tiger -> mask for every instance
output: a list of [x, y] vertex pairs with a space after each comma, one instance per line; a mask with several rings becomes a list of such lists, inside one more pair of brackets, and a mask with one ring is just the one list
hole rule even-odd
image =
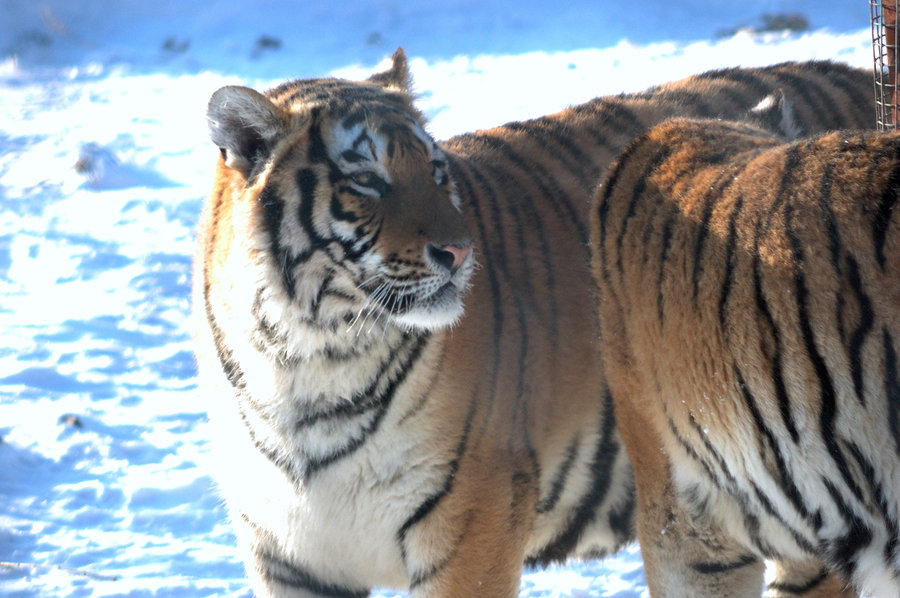
[[415, 597], [515, 597], [524, 568], [607, 555], [634, 541], [635, 492], [631, 463], [621, 443], [611, 398], [599, 369], [600, 343], [590, 263], [589, 205], [598, 178], [625, 144], [651, 125], [675, 114], [744, 118], [762, 97], [779, 90], [794, 100], [791, 127], [813, 130], [863, 123], [870, 114], [856, 107], [870, 90], [870, 74], [838, 64], [814, 62], [712, 72], [635, 94], [602, 97], [551, 115], [435, 142], [415, 102], [406, 56], [400, 48], [388, 68], [362, 81], [327, 78], [289, 81], [262, 93], [242, 86], [227, 86], [213, 93], [206, 113], [211, 141], [219, 150], [212, 191], [205, 203], [198, 230], [193, 297], [200, 393], [211, 419], [212, 473], [228, 510], [251, 586], [259, 596], [363, 597], [374, 587], [403, 588]]
[[593, 259], [603, 351], [602, 364], [623, 442], [633, 462], [637, 493], [637, 530], [650, 593], [655, 597], [759, 596], [764, 582], [763, 560], [770, 559], [810, 574], [806, 583], [770, 582], [767, 595], [900, 597], [900, 318], [900, 136], [896, 133], [829, 132], [792, 142], [747, 123], [677, 118], [649, 129], [622, 152], [595, 193], [591, 214]]

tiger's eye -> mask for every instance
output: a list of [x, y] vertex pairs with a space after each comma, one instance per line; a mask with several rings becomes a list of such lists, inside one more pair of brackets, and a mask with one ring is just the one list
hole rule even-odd
[[382, 182], [381, 178], [373, 172], [369, 171], [364, 171], [353, 174], [350, 179], [355, 183], [361, 186], [375, 188], [379, 187]]

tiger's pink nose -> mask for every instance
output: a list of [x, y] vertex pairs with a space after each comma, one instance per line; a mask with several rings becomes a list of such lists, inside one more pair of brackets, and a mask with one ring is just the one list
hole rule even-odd
[[472, 251], [472, 243], [464, 247], [457, 247], [453, 245], [444, 245], [441, 249], [450, 253], [453, 255], [453, 260], [451, 270], [454, 271], [458, 269], [466, 258]]
[[472, 252], [473, 244], [469, 243], [468, 245], [462, 247], [452, 244], [446, 244], [439, 247], [429, 244], [427, 250], [429, 255], [434, 261], [454, 273], [459, 268], [470, 253]]

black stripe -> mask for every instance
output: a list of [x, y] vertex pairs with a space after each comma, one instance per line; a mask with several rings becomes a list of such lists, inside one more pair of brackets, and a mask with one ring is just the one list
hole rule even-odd
[[[740, 506], [746, 522], [752, 516], [749, 511], [750, 500], [746, 493], [738, 484], [738, 479], [730, 469], [730, 463], [718, 450], [710, 440], [707, 434], [700, 426], [691, 412], [689, 413], [691, 426], [703, 445], [707, 453], [712, 456], [720, 471], [728, 483], [726, 487]], [[781, 524], [792, 536], [800, 548], [812, 554], [815, 550], [813, 542], [807, 539], [797, 530], [793, 528], [781, 514], [775, 508], [772, 502], [752, 478], [750, 482], [757, 500], [765, 512]], [[758, 529], [754, 531], [758, 522], [754, 517], [752, 527], [747, 527], [748, 532], [753, 536], [762, 553], [769, 557], [775, 556], [779, 553], [767, 544], [758, 533]]]
[[[895, 558], [897, 549], [900, 544], [900, 530], [896, 519], [891, 511], [891, 506], [886, 495], [885, 490], [878, 478], [880, 477], [875, 467], [856, 443], [849, 441], [847, 445], [850, 453], [856, 462], [863, 478], [867, 483], [869, 490], [881, 517], [889, 538], [885, 544], [883, 552], [886, 562], [890, 568], [894, 569]], [[877, 459], [881, 455], [875, 455]]]
[[841, 257], [842, 242], [832, 206], [833, 200], [833, 173], [840, 160], [839, 156], [827, 164], [820, 181], [818, 194], [820, 207], [828, 241], [830, 261], [837, 280], [847, 280], [860, 308], [860, 321], [848, 340], [844, 325], [845, 299], [842, 293], [837, 293], [835, 320], [841, 340], [848, 345], [850, 368], [857, 397], [861, 405], [864, 405], [863, 382], [863, 370], [861, 356], [862, 345], [873, 323], [873, 315], [871, 309], [871, 303], [863, 290], [857, 262], [850, 254], [845, 257], [848, 271], [845, 278]]
[[831, 563], [837, 566], [846, 578], [852, 578], [856, 565], [856, 555], [871, 543], [872, 537], [872, 531], [855, 514], [835, 485], [823, 475], [821, 480], [845, 521], [847, 532], [844, 536], [824, 542], [824, 547]]
[[[338, 197], [338, 192], [335, 188], [332, 192], [329, 207], [330, 214], [336, 221], [352, 222], [358, 221], [359, 217], [356, 213], [346, 209], [341, 203]], [[357, 192], [351, 188], [347, 188], [345, 191], [353, 194], [357, 194], [364, 197], [369, 197]]]
[[897, 356], [892, 338], [886, 327], [883, 331], [883, 343], [885, 370], [884, 378], [885, 382], [885, 396], [887, 404], [887, 414], [889, 427], [894, 443], [895, 454], [900, 451], [900, 422], [898, 418], [900, 414], [900, 374], [898, 370]]
[[737, 560], [733, 562], [703, 562], [690, 564], [690, 568], [699, 573], [705, 575], [717, 575], [730, 572], [757, 563], [758, 559], [754, 556], [749, 554], [741, 557]]
[[[494, 191], [491, 183], [476, 163], [469, 161], [468, 165], [470, 169], [468, 173], [472, 180], [477, 186], [477, 191], [467, 178], [459, 191], [464, 200], [464, 204], [476, 210], [476, 221], [480, 231], [479, 239], [485, 251], [490, 248], [490, 259], [485, 262], [486, 269], [495, 274], [499, 273], [509, 280], [510, 274], [508, 252], [506, 246], [506, 235], [496, 233], [503, 230], [503, 219], [501, 209], [501, 199]], [[485, 228], [487, 223], [480, 209], [484, 203], [494, 224], [490, 228], [490, 235]]]
[[[518, 321], [521, 339], [518, 345], [519, 349], [517, 390], [513, 410], [513, 429], [520, 431], [520, 435], [510, 434], [507, 443], [508, 455], [518, 455], [523, 447], [529, 466], [529, 472], [524, 472], [517, 465], [513, 473], [512, 487], [515, 491], [518, 487], [538, 484], [541, 477], [541, 469], [536, 450], [531, 439], [530, 428], [530, 420], [528, 411], [529, 403], [526, 396], [529, 390], [526, 381], [526, 373], [528, 369], [528, 355], [530, 347], [530, 338], [524, 310], [517, 309]], [[510, 516], [518, 516], [514, 509]], [[520, 500], [513, 500], [513, 504], [519, 504]], [[554, 326], [554, 346], [555, 344], [555, 324]], [[555, 320], [555, 314], [550, 320]]]
[[857, 262], [850, 254], [846, 256], [847, 269], [847, 281], [856, 299], [860, 314], [859, 322], [850, 337], [848, 349], [850, 362], [850, 368], [858, 401], [861, 405], [865, 404], [864, 390], [862, 350], [863, 344], [873, 327], [874, 321], [874, 315], [871, 302], [863, 287]]
[[626, 104], [630, 96], [623, 96], [618, 98], [606, 97], [598, 98], [584, 104], [577, 106], [572, 109], [576, 115], [585, 116], [590, 116], [599, 131], [597, 146], [613, 147], [607, 140], [607, 135], [618, 135], [631, 138], [642, 132], [650, 125], [635, 114], [634, 110]]
[[226, 378], [232, 387], [237, 391], [243, 391], [246, 386], [241, 369], [234, 358], [231, 349], [225, 344], [224, 335], [217, 323], [212, 308], [210, 297], [210, 284], [207, 280], [204, 284], [204, 301], [205, 313], [219, 361]]
[[301, 475], [297, 471], [292, 461], [283, 453], [279, 453], [277, 449], [273, 449], [257, 437], [256, 431], [249, 419], [244, 404], [248, 404], [262, 419], [267, 419], [253, 403], [247, 395], [237, 396], [238, 403], [237, 406], [240, 417], [246, 428], [250, 439], [255, 449], [268, 459], [293, 484], [295, 488], [299, 487], [302, 481]]
[[842, 274], [841, 266], [840, 251], [842, 244], [834, 212], [832, 208], [833, 198], [833, 178], [834, 170], [840, 160], [839, 156], [828, 163], [823, 172], [819, 183], [818, 202], [823, 214], [822, 218], [828, 242], [830, 261], [837, 277], [840, 278]]
[[794, 481], [793, 477], [789, 471], [783, 454], [777, 439], [766, 423], [760, 412], [755, 398], [750, 391], [737, 364], [735, 362], [734, 369], [744, 402], [760, 435], [760, 456], [764, 455], [763, 449], [766, 444], [774, 457], [778, 473], [777, 485], [782, 491], [805, 521], [817, 531], [820, 524], [820, 517], [811, 513], [805, 503], [801, 494]]
[[737, 249], [738, 220], [743, 209], [744, 201], [743, 195], [739, 195], [729, 220], [728, 233], [725, 248], [725, 270], [722, 283], [722, 288], [718, 308], [718, 317], [720, 327], [727, 339], [729, 329], [728, 320], [727, 305], [734, 282], [734, 273], [737, 261]]
[[[408, 408], [405, 412], [396, 419], [398, 428], [404, 426], [408, 420], [419, 414], [422, 410], [434, 397], [433, 392], [441, 377], [442, 370], [439, 368], [434, 370], [431, 374], [427, 385], [423, 387], [418, 397], [413, 405]], [[435, 359], [435, 363], [445, 363], [445, 357], [447, 349], [447, 343], [439, 343], [440, 354]]]
[[628, 227], [628, 221], [636, 216], [637, 207], [641, 200], [645, 190], [647, 181], [655, 172], [660, 165], [667, 159], [672, 152], [673, 148], [666, 146], [654, 154], [652, 159], [647, 162], [647, 167], [642, 169], [641, 175], [637, 179], [632, 190], [631, 198], [627, 207], [624, 218], [619, 224], [616, 241], [617, 261], [617, 269], [621, 277], [624, 276], [623, 249]]
[[783, 582], [771, 582], [766, 588], [772, 592], [786, 593], [800, 595], [806, 594], [814, 589], [827, 579], [828, 575], [828, 571], [824, 569], [823, 570], [803, 584]]
[[[753, 494], [765, 513], [771, 517], [781, 525], [792, 537], [798, 547], [811, 555], [819, 555], [818, 545], [815, 539], [808, 539], [798, 530], [794, 528], [774, 505], [769, 497], [757, 483], [752, 479], [750, 483], [753, 490]], [[762, 540], [758, 538], [757, 543], [764, 555], [768, 558], [782, 558], [783, 552], [771, 546], [767, 548], [763, 545]], [[821, 528], [821, 522], [818, 511], [812, 527], [817, 528]]]
[[772, 86], [764, 82], [759, 75], [760, 70], [747, 70], [736, 68], [729, 68], [711, 71], [694, 76], [695, 79], [702, 80], [721, 80], [720, 85], [730, 82], [749, 88], [751, 97], [755, 97], [761, 99], [768, 95], [772, 90]]
[[599, 506], [606, 496], [613, 481], [613, 466], [618, 455], [620, 448], [617, 436], [612, 397], [607, 390], [604, 396], [600, 436], [588, 467], [591, 473], [588, 490], [570, 516], [567, 526], [546, 546], [536, 556], [529, 556], [526, 561], [527, 566], [545, 566], [555, 562], [559, 563], [564, 562], [580, 540], [585, 530], [594, 520]]
[[[723, 471], [726, 480], [720, 479], [715, 472], [713, 465], [700, 455], [679, 431], [670, 415], [666, 413], [670, 431], [681, 446], [691, 459], [702, 466], [704, 472], [712, 483], [712, 487], [726, 489], [736, 502], [743, 519], [743, 524], [751, 541], [760, 551], [763, 555], [774, 556], [775, 552], [763, 539], [760, 533], [760, 525], [758, 517], [749, 509], [750, 501], [746, 493], [736, 486], [736, 481], [725, 467]], [[771, 505], [757, 487], [757, 495], [764, 507], [771, 509]], [[691, 417], [692, 422], [702, 438], [705, 436]]]
[[576, 460], [581, 439], [581, 435], [577, 433], [573, 438], [567, 447], [563, 455], [563, 459], [558, 466], [552, 478], [549, 490], [546, 495], [539, 500], [535, 508], [537, 513], [546, 513], [552, 510], [558, 502], [561, 496], [572, 467]]
[[[492, 332], [493, 346], [494, 372], [498, 366], [500, 351], [499, 343], [504, 320], [504, 314], [500, 294], [500, 286], [493, 247], [486, 242], [489, 237], [486, 228], [486, 221], [482, 214], [480, 198], [463, 168], [461, 160], [451, 159], [451, 168], [464, 206], [471, 208], [473, 212], [472, 220], [478, 229], [478, 238], [482, 240], [480, 251], [484, 254], [484, 261], [491, 266], [483, 268], [487, 273], [491, 292], [492, 308], [494, 327]], [[490, 201], [490, 206], [496, 206], [496, 201]], [[470, 168], [475, 168], [470, 163]], [[489, 195], [488, 200], [493, 199]]]
[[714, 487], [722, 488], [724, 485], [723, 480], [718, 477], [713, 466], [708, 460], [701, 456], [693, 446], [683, 435], [666, 409], [666, 417], [669, 430], [679, 444], [691, 459], [700, 465]]
[[[813, 71], [823, 76], [827, 79], [826, 87], [838, 90], [848, 98], [847, 105], [853, 107], [867, 106], [871, 102], [872, 76], [871, 71], [866, 72], [861, 69], [855, 69], [842, 64], [828, 61], [816, 61], [809, 64]], [[847, 129], [870, 129], [874, 123], [870, 112], [867, 117], [862, 117], [861, 110], [852, 110], [854, 117], [842, 123], [838, 128]], [[866, 92], [861, 91], [863, 86], [868, 87]]]
[[280, 271], [284, 289], [290, 299], [294, 299], [296, 291], [292, 265], [287, 250], [281, 243], [281, 228], [284, 208], [283, 201], [271, 187], [267, 186], [262, 191], [259, 197], [259, 202], [263, 209], [264, 219], [269, 237], [270, 251], [275, 263], [276, 268]]
[[[256, 292], [251, 308], [251, 312], [256, 324], [250, 342], [256, 350], [269, 357], [283, 366], [294, 364], [302, 358], [299, 354], [288, 351], [285, 342], [285, 335], [278, 324], [270, 322], [262, 310], [262, 295], [266, 289], [260, 287]], [[349, 302], [356, 300], [353, 296], [322, 286], [313, 301], [312, 312], [309, 316], [301, 316], [302, 325], [316, 332], [332, 334], [338, 330], [339, 321], [321, 321], [317, 319], [319, 303], [327, 296], [337, 297]]]
[[[450, 166], [460, 174], [456, 177], [464, 207], [468, 205], [472, 207], [475, 224], [486, 250], [485, 269], [489, 275], [494, 313], [492, 362], [494, 366], [487, 370], [493, 372], [486, 394], [488, 401], [485, 412], [479, 420], [481, 424], [476, 434], [484, 434], [490, 417], [494, 398], [498, 396], [498, 387], [500, 380], [497, 375], [501, 358], [501, 343], [504, 333], [504, 325], [507, 317], [503, 311], [499, 277], [503, 276], [512, 283], [516, 282], [510, 275], [506, 249], [503, 243], [505, 239], [500, 202], [503, 198], [496, 195], [488, 179], [475, 163], [466, 160], [467, 169], [461, 168], [463, 161], [454, 161]], [[523, 302], [529, 299], [518, 292], [511, 297], [517, 323], [522, 336], [518, 363], [520, 373], [525, 371], [528, 339]], [[525, 441], [533, 471], [539, 470], [534, 450], [526, 436]], [[483, 218], [481, 209], [485, 203], [495, 222], [493, 226]], [[520, 386], [515, 399], [520, 400], [524, 392], [524, 377], [520, 377]], [[555, 318], [548, 325], [555, 342], [556, 326]], [[481, 140], [470, 135], [464, 140], [474, 146]], [[525, 242], [524, 235], [520, 234], [516, 237], [520, 244]], [[500, 242], [492, 246], [487, 243], [494, 237]], [[500, 236], [486, 231], [487, 226], [492, 231], [501, 231]], [[514, 217], [520, 222], [518, 210], [512, 210]], [[551, 252], [548, 248], [544, 253], [546, 259]], [[551, 264], [544, 264], [548, 271], [552, 270]], [[555, 303], [551, 302], [552, 310], [556, 310]], [[519, 231], [524, 230], [520, 223]], [[473, 187], [473, 181], [479, 186]]]
[[810, 295], [806, 282], [804, 271], [805, 260], [800, 241], [792, 227], [793, 211], [791, 202], [784, 203], [785, 230], [792, 252], [794, 286], [801, 334], [806, 350], [806, 354], [812, 365], [820, 385], [821, 410], [820, 421], [822, 438], [845, 483], [857, 498], [861, 500], [861, 491], [854, 481], [837, 440], [839, 436], [835, 424], [838, 410], [836, 394], [830, 372], [815, 342], [809, 310]]
[[319, 310], [325, 296], [333, 294], [328, 290], [331, 283], [334, 279], [336, 273], [333, 269], [327, 268], [325, 277], [320, 284], [319, 288], [311, 304], [311, 319], [315, 320], [319, 320]]
[[[348, 240], [339, 240], [345, 252], [346, 259], [355, 261], [368, 252], [377, 244], [383, 229], [384, 219], [377, 219], [377, 214], [373, 213], [371, 217], [356, 227], [354, 234], [354, 239]], [[371, 229], [367, 231], [367, 226]]]
[[663, 306], [664, 300], [663, 280], [666, 271], [665, 267], [670, 249], [672, 237], [672, 233], [676, 222], [681, 215], [681, 213], [677, 206], [672, 205], [662, 227], [662, 233], [660, 254], [656, 288], [657, 288], [657, 309], [659, 322], [663, 322], [664, 318]]
[[313, 217], [314, 205], [316, 202], [315, 194], [318, 183], [318, 176], [314, 170], [310, 168], [299, 169], [296, 175], [298, 185], [300, 192], [300, 198], [298, 210], [299, 223], [310, 240], [311, 245], [313, 249], [320, 249], [326, 247], [329, 240], [321, 236], [316, 230]]
[[356, 393], [346, 401], [342, 399], [339, 403], [320, 410], [305, 412], [294, 424], [294, 433], [302, 433], [303, 428], [308, 428], [327, 420], [343, 419], [360, 415], [377, 407], [384, 407], [385, 393], [377, 393], [378, 388], [384, 384], [386, 379], [392, 383], [391, 372], [400, 371], [401, 366], [397, 365], [400, 353], [404, 350], [410, 350], [407, 343], [391, 353], [378, 367], [379, 373], [366, 389]]
[[[586, 244], [589, 234], [583, 219], [586, 213], [576, 210], [572, 204], [568, 194], [563, 191], [557, 178], [542, 164], [540, 159], [531, 157], [525, 158], [506, 140], [493, 134], [460, 137], [482, 145], [486, 148], [498, 152], [535, 184], [541, 197], [553, 211], [557, 218], [572, 225], [578, 232], [579, 236]], [[585, 172], [581, 170], [567, 173], [578, 178], [584, 190], [584, 198], [586, 203], [590, 189], [596, 179], [594, 172]], [[510, 177], [505, 181], [514, 182], [517, 177]], [[494, 170], [499, 170], [498, 164], [493, 163]], [[487, 167], [490, 162], [486, 160], [483, 165]], [[515, 204], [509, 202], [510, 208]], [[504, 180], [501, 174], [500, 180]], [[548, 157], [545, 153], [544, 158]]]
[[371, 421], [363, 430], [362, 434], [352, 438], [339, 449], [325, 456], [319, 457], [310, 457], [304, 468], [304, 478], [308, 480], [323, 470], [348, 457], [360, 448], [378, 429], [394, 397], [396, 391], [402, 384], [413, 368], [413, 364], [417, 361], [430, 336], [421, 332], [418, 336], [409, 338], [405, 346], [407, 350], [404, 360], [396, 369], [396, 377], [389, 379], [387, 386], [375, 401], [377, 409]]
[[[243, 406], [244, 401], [254, 408], [253, 402], [246, 392], [246, 383], [243, 372], [234, 357], [232, 350], [226, 345], [223, 332], [219, 327], [212, 308], [210, 275], [209, 270], [209, 260], [205, 259], [203, 265], [203, 294], [205, 314], [219, 362], [228, 381], [233, 388], [240, 416], [247, 429], [249, 437], [257, 450], [262, 454], [296, 484], [298, 477], [291, 464], [287, 462], [274, 451], [263, 444], [256, 436], [255, 431], [250, 424]], [[206, 241], [208, 248], [214, 248], [216, 239], [216, 232], [210, 227], [209, 236]], [[218, 210], [221, 203], [215, 202], [211, 222], [219, 222]]]
[[622, 503], [609, 511], [608, 520], [610, 527], [614, 533], [619, 547], [634, 540], [635, 534], [635, 511], [637, 507], [637, 500], [633, 476], [629, 475], [628, 479], [623, 481], [626, 486], [626, 498]]
[[[582, 173], [579, 178], [586, 180], [586, 173], [592, 173], [596, 168], [596, 157], [587, 154], [575, 140], [567, 122], [553, 118], [546, 117], [540, 119], [522, 122], [514, 122], [503, 125], [502, 129], [520, 133], [527, 136], [531, 141], [538, 144], [545, 152], [545, 158], [557, 160], [562, 163], [565, 170], [572, 173]], [[550, 149], [549, 144], [558, 146]], [[562, 154], [567, 154], [569, 159]]]
[[[760, 273], [760, 262], [759, 253], [754, 254], [754, 265], [753, 280], [757, 309], [768, 327], [774, 344], [771, 355], [765, 355], [771, 360], [771, 377], [782, 421], [794, 443], [799, 443], [799, 435], [793, 417], [790, 398], [788, 395], [784, 379], [782, 365], [783, 351], [780, 332], [770, 311], [762, 289], [762, 277]], [[763, 348], [764, 355], [766, 352], [764, 346]]]
[[607, 221], [609, 216], [611, 204], [611, 197], [617, 186], [618, 180], [629, 166], [629, 162], [635, 158], [635, 154], [646, 142], [646, 137], [641, 137], [624, 150], [617, 159], [608, 173], [603, 183], [602, 192], [597, 203], [597, 211], [599, 223], [598, 248], [604, 256], [604, 265], [606, 254], [602, 251], [606, 238]]
[[[666, 413], [669, 429], [681, 447], [688, 455], [690, 459], [702, 466], [704, 472], [711, 482], [713, 487], [726, 489], [736, 502], [742, 516], [744, 527], [752, 543], [759, 549], [762, 554], [770, 557], [775, 555], [776, 551], [764, 541], [760, 533], [760, 525], [758, 517], [749, 509], [750, 501], [745, 491], [737, 487], [736, 481], [731, 475], [727, 468], [723, 470], [724, 480], [719, 478], [715, 472], [713, 465], [699, 454], [680, 432], [674, 423], [670, 414]], [[771, 509], [771, 505], [765, 496], [756, 488], [758, 497], [763, 506]], [[691, 417], [692, 422], [695, 426], [695, 431], [699, 432], [701, 439], [705, 436]]]
[[[512, 275], [507, 271], [508, 263], [504, 261], [502, 271], [516, 291], [512, 298], [520, 336], [517, 372], [526, 372], [531, 342], [525, 306], [539, 296], [533, 285], [537, 278], [528, 256], [536, 254], [540, 260], [546, 277], [546, 284], [550, 289], [555, 285], [554, 266], [550, 261], [553, 252], [540, 216], [534, 206], [534, 199], [521, 181], [521, 177], [507, 171], [508, 165], [488, 160], [484, 170], [490, 169], [489, 175], [476, 169], [473, 173], [483, 189], [490, 189], [489, 180], [498, 181], [504, 192], [497, 199], [515, 197], [518, 201], [501, 204], [491, 203], [499, 208], [506, 208], [496, 214], [507, 213], [512, 216], [514, 228], [511, 241], [518, 244], [517, 261], [524, 270], [520, 275]], [[531, 473], [534, 479], [539, 479], [539, 463], [528, 432], [526, 394], [526, 376], [519, 375], [513, 413], [522, 423], [523, 437], [509, 439], [510, 444], [519, 442], [523, 444], [530, 463]], [[534, 169], [527, 170], [523, 159], [505, 140], [487, 136], [478, 136], [478, 141], [487, 147], [498, 151], [538, 185], [542, 186], [542, 179], [534, 174]], [[557, 342], [557, 321], [558, 311], [555, 295], [551, 293], [549, 299], [549, 316], [539, 320], [548, 327], [553, 347]], [[533, 251], [525, 235], [537, 241], [538, 251]], [[546, 198], [555, 191], [547, 190], [541, 194]], [[511, 455], [522, 447], [510, 447]], [[497, 231], [507, 232], [498, 222]], [[565, 197], [561, 190], [555, 190], [560, 197]]]
[[[211, 296], [212, 286], [210, 271], [210, 260], [208, 256], [215, 253], [215, 246], [217, 239], [217, 229], [213, 226], [206, 226], [207, 236], [202, 272], [204, 312], [210, 331], [219, 362], [228, 381], [236, 391], [242, 391], [246, 385], [241, 371], [229, 347], [225, 344], [223, 331], [219, 328], [213, 309]], [[209, 223], [221, 223], [221, 218], [219, 212], [222, 203], [220, 196], [213, 203]]]
[[[486, 160], [491, 166], [485, 165], [475, 174], [484, 189], [494, 180], [503, 191], [496, 195], [498, 216], [505, 213], [512, 217], [512, 231], [503, 228], [499, 219], [496, 230], [500, 237], [510, 237], [510, 242], [518, 244], [518, 250], [513, 252], [516, 259], [504, 260], [502, 273], [516, 287], [521, 287], [514, 299], [523, 334], [527, 334], [524, 324], [523, 300], [540, 296], [535, 292], [534, 283], [537, 279], [529, 255], [536, 255], [542, 264], [549, 288], [553, 288], [554, 266], [550, 261], [553, 254], [543, 221], [535, 208], [534, 200], [526, 185], [522, 184], [521, 177], [507, 171], [507, 165]], [[525, 163], [514, 149], [501, 139], [485, 137], [478, 140], [500, 152], [539, 187], [541, 199], [547, 199], [566, 196], [561, 190], [542, 187], [543, 179], [534, 174], [536, 168], [526, 169]], [[512, 275], [509, 270], [510, 262], [520, 264], [524, 270], [521, 275]], [[532, 251], [529, 247], [529, 239], [537, 243], [539, 251]], [[556, 316], [555, 297], [551, 292], [550, 298]], [[555, 327], [555, 316], [548, 323]], [[511, 197], [515, 197], [517, 201], [507, 201]]]
[[[459, 441], [454, 452], [454, 457], [448, 462], [442, 486], [420, 504], [409, 518], [402, 524], [397, 533], [397, 541], [400, 547], [403, 560], [408, 563], [407, 556], [406, 539], [410, 529], [425, 519], [438, 505], [442, 500], [452, 492], [461, 461], [467, 451], [472, 425], [477, 408], [477, 398], [473, 396], [468, 407], [465, 421]], [[413, 576], [417, 585], [423, 583], [439, 571], [437, 566], [426, 572], [416, 572]]]
[[[791, 146], [786, 157], [780, 186], [773, 203], [770, 207], [766, 220], [758, 218], [754, 231], [753, 254], [753, 283], [757, 309], [767, 326], [774, 344], [770, 358], [771, 362], [772, 378], [782, 420], [794, 443], [799, 443], [799, 434], [796, 428], [791, 410], [791, 402], [787, 392], [782, 369], [783, 348], [779, 329], [769, 308], [763, 289], [762, 261], [760, 247], [763, 230], [768, 228], [779, 206], [785, 202], [786, 194], [793, 172], [800, 162], [798, 146]], [[765, 347], [761, 347], [766, 354]]]
[[[895, 161], [895, 165], [891, 171], [882, 193], [872, 225], [873, 244], [876, 258], [883, 271], [885, 267], [885, 260], [884, 249], [887, 233], [892, 215], [897, 202], [900, 191], [900, 162]], [[895, 155], [895, 160], [899, 157]]]
[[302, 590], [324, 598], [366, 598], [370, 593], [368, 589], [357, 589], [323, 581], [309, 571], [296, 564], [275, 556], [269, 552], [256, 548], [255, 555], [261, 569], [261, 576], [265, 581], [272, 582], [297, 590]]
[[[709, 225], [714, 209], [737, 178], [738, 173], [746, 166], [743, 162], [722, 171], [708, 191], [704, 193], [704, 206], [695, 241], [693, 255], [692, 284], [692, 297], [695, 304], [697, 303], [699, 291], [699, 281], [704, 268], [703, 251], [710, 232]], [[730, 267], [733, 271], [734, 245], [736, 230], [736, 219], [739, 209], [730, 218], [729, 234], [730, 250], [727, 254], [731, 259]], [[739, 197], [736, 205], [740, 207], [743, 198]], [[720, 322], [722, 307], [720, 304]]]

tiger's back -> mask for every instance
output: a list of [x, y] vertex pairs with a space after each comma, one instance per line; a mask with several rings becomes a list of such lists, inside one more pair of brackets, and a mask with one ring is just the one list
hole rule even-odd
[[[900, 135], [834, 133], [786, 145], [756, 129], [733, 123], [676, 120], [656, 127], [627, 149], [603, 183], [592, 215], [606, 377], [614, 394], [619, 425], [635, 467], [639, 498], [638, 525], [651, 591], [660, 596], [758, 595], [762, 558], [818, 563], [873, 596], [898, 595], [900, 495], [900, 381], [896, 362], [900, 344], [900, 223], [894, 215], [900, 183]], [[833, 595], [842, 588], [822, 585], [824, 573], [804, 587], [770, 586], [771, 595]]]
[[633, 538], [634, 498], [631, 468], [621, 443], [601, 371], [594, 293], [589, 282], [588, 203], [597, 178], [621, 147], [645, 128], [672, 114], [706, 114], [738, 118], [772, 90], [818, 89], [816, 115], [798, 104], [796, 124], [812, 129], [838, 121], [851, 125], [869, 119], [869, 112], [846, 107], [871, 84], [865, 73], [824, 62], [712, 73], [639, 94], [602, 98], [548, 117], [465, 135], [437, 145], [428, 135], [407, 91], [409, 76], [401, 53], [391, 69], [364, 82], [320, 80], [290, 82], [264, 94], [233, 87], [217, 92], [210, 104], [211, 136], [222, 152], [213, 194], [206, 207], [198, 248], [195, 300], [202, 387], [212, 407], [221, 466], [217, 474], [257, 593], [276, 596], [364, 596], [373, 585], [409, 587], [413, 596], [514, 596], [524, 562], [542, 564], [609, 553]]

